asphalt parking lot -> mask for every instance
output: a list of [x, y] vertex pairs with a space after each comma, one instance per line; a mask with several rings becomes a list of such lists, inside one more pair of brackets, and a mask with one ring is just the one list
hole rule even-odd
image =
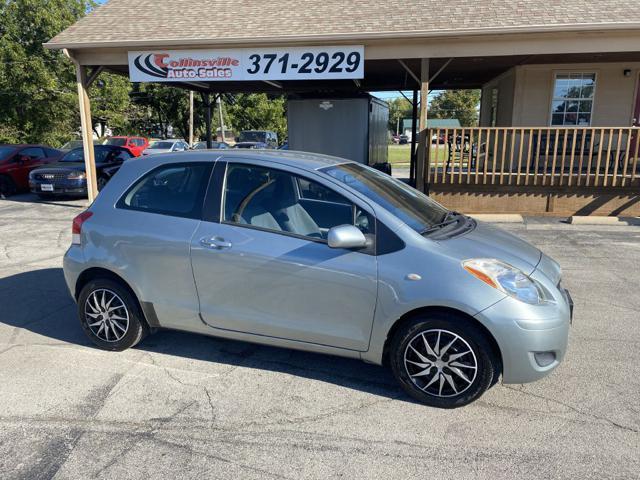
[[0, 201], [0, 478], [198, 478], [499, 478], [640, 478], [640, 227], [566, 225], [555, 221], [533, 219], [505, 227], [531, 241], [559, 261], [564, 268], [564, 284], [571, 290], [576, 306], [568, 356], [557, 372], [536, 384], [496, 386], [473, 405], [453, 411], [434, 410], [415, 403], [401, 392], [385, 369], [360, 362], [169, 331], [158, 332], [131, 351], [110, 354], [92, 347], [82, 332], [63, 279], [60, 260], [70, 241], [71, 219], [81, 211], [83, 201], [38, 202], [28, 194]]

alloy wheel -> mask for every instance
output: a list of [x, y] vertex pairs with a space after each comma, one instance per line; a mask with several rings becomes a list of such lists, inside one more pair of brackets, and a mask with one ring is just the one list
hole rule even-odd
[[431, 329], [422, 332], [413, 337], [407, 345], [404, 354], [404, 364], [408, 375], [415, 386], [427, 394], [438, 397], [452, 397], [463, 393], [472, 385], [476, 377], [478, 369], [478, 363], [475, 355], [469, 344], [460, 336], [450, 331], [441, 329]]
[[129, 326], [129, 313], [122, 299], [113, 291], [106, 289], [96, 289], [87, 298], [84, 309], [86, 322], [88, 326], [94, 335], [101, 340], [108, 342], [116, 342], [122, 339], [127, 333]]

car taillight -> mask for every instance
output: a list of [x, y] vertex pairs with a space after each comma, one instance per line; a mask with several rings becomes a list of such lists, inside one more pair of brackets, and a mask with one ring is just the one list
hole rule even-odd
[[81, 213], [74, 218], [72, 224], [72, 245], [81, 245], [81, 231], [83, 223], [93, 215], [93, 213], [87, 210]]

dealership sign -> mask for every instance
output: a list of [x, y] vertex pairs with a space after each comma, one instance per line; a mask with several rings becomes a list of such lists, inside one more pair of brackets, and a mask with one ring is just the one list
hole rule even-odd
[[364, 46], [338, 46], [336, 47], [296, 47], [277, 49], [182, 50], [137, 51], [128, 53], [130, 78], [134, 82], [224, 81], [343, 79], [362, 79], [364, 75]]

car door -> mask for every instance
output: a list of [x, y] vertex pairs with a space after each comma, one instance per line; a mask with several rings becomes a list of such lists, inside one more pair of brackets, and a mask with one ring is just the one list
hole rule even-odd
[[13, 163], [12, 174], [14, 181], [18, 186], [24, 188], [28, 187], [28, 176], [30, 171], [43, 164], [46, 158], [44, 150], [40, 147], [26, 147], [16, 154], [12, 160]]
[[171, 328], [188, 329], [201, 324], [198, 314], [198, 300], [191, 266], [190, 243], [202, 215], [202, 205], [213, 162], [189, 162], [185, 163], [166, 163], [151, 170], [132, 185], [116, 203], [118, 215], [96, 215], [96, 222], [103, 222], [100, 228], [104, 236], [101, 247], [112, 255], [106, 262], [121, 258], [125, 264], [117, 266], [127, 272], [128, 279], [135, 284], [141, 295], [141, 300], [152, 305], [162, 326]]
[[[206, 215], [193, 237], [191, 248], [193, 271], [198, 290], [202, 318], [210, 327], [360, 351], [367, 351], [377, 296], [377, 261], [372, 248], [362, 251], [329, 248], [325, 233], [333, 226], [353, 222], [356, 216], [369, 227], [363, 231], [374, 241], [374, 216], [356, 204], [346, 191], [339, 194], [341, 206], [332, 205], [335, 217], [315, 220], [301, 204], [297, 183], [299, 179], [310, 175], [285, 168], [277, 169], [264, 162], [234, 159], [232, 163], [217, 161], [205, 206]], [[304, 178], [315, 183], [319, 179]]]

